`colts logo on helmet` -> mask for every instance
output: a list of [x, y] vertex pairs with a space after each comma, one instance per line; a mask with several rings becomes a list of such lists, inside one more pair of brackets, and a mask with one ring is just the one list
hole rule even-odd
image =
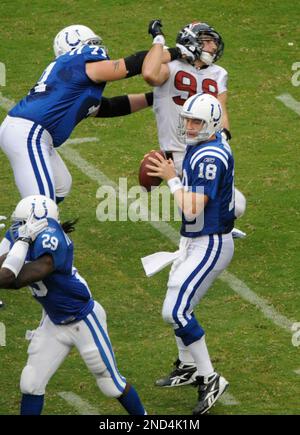
[[75, 43], [71, 43], [68, 39], [68, 36], [69, 32], [66, 32], [65, 37], [65, 39], [68, 45], [73, 47], [77, 46], [80, 42], [80, 36], [78, 30], [75, 30], [75, 31], [79, 37], [77, 41]]
[[46, 205], [46, 201], [43, 201], [42, 205], [44, 209], [44, 214], [42, 216], [38, 216], [36, 213], [35, 209], [36, 205], [35, 203], [32, 203], [32, 211], [34, 218], [38, 220], [41, 219], [46, 218], [48, 214], [48, 210]]
[[211, 104], [211, 115], [214, 122], [217, 123], [220, 119], [222, 114], [220, 105], [218, 104], [219, 113], [218, 117], [214, 118], [216, 117], [213, 117], [215, 108], [215, 105], [213, 104]]

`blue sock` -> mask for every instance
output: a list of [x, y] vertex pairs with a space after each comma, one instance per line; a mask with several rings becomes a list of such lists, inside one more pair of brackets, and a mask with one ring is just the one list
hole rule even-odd
[[24, 394], [22, 395], [21, 406], [20, 415], [40, 415], [42, 411], [44, 402], [44, 395], [36, 395]]
[[128, 391], [122, 394], [122, 396], [118, 398], [119, 401], [126, 410], [130, 415], [145, 415], [145, 410], [137, 393], [133, 386], [130, 386]]

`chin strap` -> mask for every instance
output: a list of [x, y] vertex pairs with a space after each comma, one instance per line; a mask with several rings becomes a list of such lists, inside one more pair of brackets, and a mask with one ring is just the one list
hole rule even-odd
[[215, 55], [211, 55], [210, 53], [204, 51], [201, 53], [200, 60], [203, 62], [207, 65], [210, 66], [213, 64], [215, 57]]

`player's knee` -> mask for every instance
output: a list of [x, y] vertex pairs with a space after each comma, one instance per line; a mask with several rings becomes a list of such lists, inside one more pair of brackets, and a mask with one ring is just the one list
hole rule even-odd
[[23, 394], [40, 395], [44, 394], [45, 392], [45, 385], [41, 385], [41, 379], [39, 379], [38, 373], [34, 367], [30, 365], [26, 365], [23, 370], [21, 376], [20, 385], [20, 389]]
[[119, 390], [110, 376], [104, 377], [105, 376], [101, 376], [97, 378], [97, 384], [99, 388], [105, 396], [112, 398], [117, 398], [121, 396], [123, 392]]
[[70, 193], [72, 185], [72, 178], [71, 174], [67, 171], [64, 177], [64, 180], [62, 185], [56, 188], [56, 192], [55, 193], [57, 198], [65, 198]]
[[244, 195], [237, 189], [235, 189], [235, 217], [238, 218], [242, 217], [245, 212], [246, 208], [246, 199]]
[[164, 304], [162, 311], [162, 317], [165, 322], [173, 326], [174, 328], [183, 318], [183, 314], [178, 311], [174, 312], [174, 307], [165, 306]]

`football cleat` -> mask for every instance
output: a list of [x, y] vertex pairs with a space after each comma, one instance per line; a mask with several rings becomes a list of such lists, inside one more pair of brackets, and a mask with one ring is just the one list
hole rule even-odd
[[201, 415], [206, 414], [224, 392], [229, 385], [228, 381], [217, 373], [215, 373], [208, 377], [198, 376], [196, 380], [198, 385], [198, 403], [193, 411], [193, 415]]
[[245, 238], [246, 237], [246, 233], [236, 228], [233, 228], [231, 234], [232, 232], [232, 237], [235, 239], [241, 238]]
[[182, 363], [178, 358], [174, 365], [176, 368], [167, 376], [163, 378], [159, 379], [155, 382], [155, 385], [161, 387], [173, 387], [191, 384], [197, 384], [196, 378], [198, 374], [197, 371], [197, 367], [193, 364], [186, 364]]

